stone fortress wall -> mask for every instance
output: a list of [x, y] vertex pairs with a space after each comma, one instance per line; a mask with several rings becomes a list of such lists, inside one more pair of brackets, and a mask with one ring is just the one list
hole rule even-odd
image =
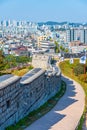
[[51, 55], [47, 56], [49, 55], [39, 54], [35, 54], [37, 55], [33, 55], [32, 64], [35, 68], [39, 68], [39, 67], [44, 69], [48, 69], [49, 67], [49, 65], [51, 61], [52, 56]]
[[55, 66], [53, 70], [53, 68], [49, 70], [45, 70], [40, 68], [36, 68], [32, 70], [26, 74], [22, 77], [15, 76], [11, 75], [5, 75], [0, 77], [0, 130], [5, 130], [6, 127], [12, 124], [14, 124], [18, 122], [21, 119], [27, 115], [32, 111], [38, 108], [43, 104], [50, 98], [56, 94], [60, 88], [61, 84], [61, 74], [60, 70], [56, 67]]

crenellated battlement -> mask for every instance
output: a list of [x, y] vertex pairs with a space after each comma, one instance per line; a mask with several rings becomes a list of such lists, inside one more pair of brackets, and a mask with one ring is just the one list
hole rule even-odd
[[51, 69], [50, 69], [46, 71], [46, 70], [40, 68], [36, 68], [32, 70], [26, 74], [22, 77], [15, 76], [11, 75], [5, 75], [0, 77], [0, 130], [4, 130], [7, 126], [14, 124], [27, 115], [32, 111], [38, 108], [42, 105], [50, 98], [56, 94], [60, 88], [61, 84], [61, 73], [59, 69], [55, 67]]

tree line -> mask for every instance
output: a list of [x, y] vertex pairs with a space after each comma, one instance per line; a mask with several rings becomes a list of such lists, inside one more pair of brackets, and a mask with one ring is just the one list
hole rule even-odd
[[3, 70], [15, 67], [21, 66], [28, 63], [29, 61], [30, 63], [32, 59], [30, 57], [24, 56], [18, 56], [10, 55], [4, 56], [3, 51], [0, 50], [0, 71]]

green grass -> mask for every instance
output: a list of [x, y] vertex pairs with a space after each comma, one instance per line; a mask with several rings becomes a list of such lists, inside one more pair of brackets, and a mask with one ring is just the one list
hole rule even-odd
[[87, 110], [87, 83], [83, 82], [80, 80], [79, 79], [77, 75], [76, 77], [73, 71], [73, 68], [79, 63], [79, 59], [74, 59], [74, 64], [70, 64], [69, 61], [70, 60], [67, 60], [63, 62], [62, 61], [59, 65], [63, 74], [73, 79], [79, 83], [80, 83], [84, 90], [85, 94], [85, 106], [84, 111], [79, 123], [77, 130], [82, 130], [83, 123], [85, 118], [85, 114]]
[[19, 121], [18, 123], [7, 128], [5, 129], [8, 130], [23, 130], [28, 126], [38, 119], [40, 118], [47, 113], [56, 105], [58, 101], [64, 94], [66, 90], [66, 83], [63, 81], [62, 81], [60, 90], [59, 90], [57, 94], [46, 102], [46, 103], [36, 110], [32, 112], [27, 116]]
[[25, 74], [29, 71], [33, 69], [33, 66], [29, 65], [31, 66], [25, 66], [19, 69], [15, 69], [9, 70], [11, 69], [3, 70], [0, 72], [0, 76], [7, 74], [11, 74], [19, 76], [23, 76]]

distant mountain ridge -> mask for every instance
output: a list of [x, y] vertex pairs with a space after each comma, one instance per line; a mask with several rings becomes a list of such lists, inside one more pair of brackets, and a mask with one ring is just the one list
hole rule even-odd
[[46, 22], [40, 22], [37, 24], [41, 26], [44, 25], [58, 25], [63, 24], [61, 25], [66, 24], [68, 23], [66, 22], [58, 22], [52, 21], [48, 21]]
[[52, 21], [48, 21], [46, 22], [39, 22], [38, 24], [39, 26], [46, 25], [62, 25], [67, 24], [75, 26], [75, 25], [78, 26], [83, 24], [81, 23], [76, 23], [72, 22], [74, 23], [68, 22], [64, 21], [66, 22], [58, 22]]

